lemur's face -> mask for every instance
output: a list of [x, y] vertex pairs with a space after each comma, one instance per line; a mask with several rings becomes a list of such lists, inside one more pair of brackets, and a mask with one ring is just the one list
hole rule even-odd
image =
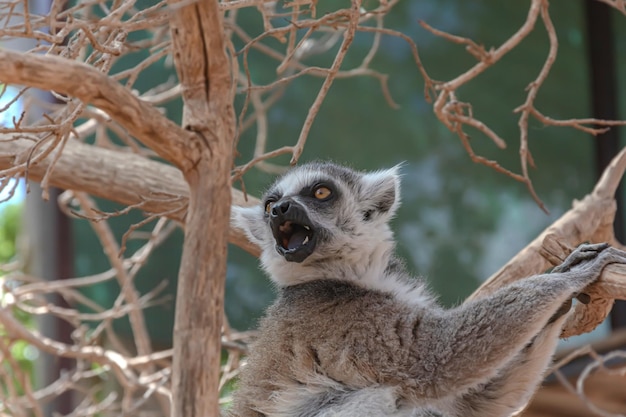
[[370, 240], [374, 239], [394, 213], [399, 203], [399, 181], [396, 168], [386, 171], [363, 173], [329, 163], [311, 163], [294, 168], [277, 180], [263, 197], [261, 206], [245, 208], [233, 206], [232, 219], [234, 225], [244, 230], [249, 238], [260, 246], [263, 252], [262, 259], [265, 269], [272, 269], [280, 263], [298, 263], [304, 265], [339, 257], [346, 251], [360, 247]]
[[[294, 182], [293, 175], [285, 178], [273, 187], [263, 200], [265, 222], [269, 222], [269, 228], [273, 234], [276, 252], [290, 262], [302, 262], [313, 253], [319, 240], [323, 242], [326, 229], [323, 224], [324, 218], [332, 217], [333, 210], [340, 198], [341, 191], [335, 182], [327, 178], [320, 178], [309, 183]], [[322, 219], [313, 214], [320, 212]]]

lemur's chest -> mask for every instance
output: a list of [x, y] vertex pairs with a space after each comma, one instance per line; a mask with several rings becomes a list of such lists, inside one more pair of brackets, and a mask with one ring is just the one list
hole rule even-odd
[[417, 417], [416, 410], [403, 407], [399, 387], [378, 384], [349, 364], [354, 362], [355, 358], [342, 358], [338, 355], [334, 366], [317, 356], [316, 350], [322, 350], [321, 345], [312, 346], [295, 340], [287, 344], [279, 343], [275, 345], [275, 354], [263, 357], [254, 355], [246, 372], [248, 381], [254, 380], [249, 387], [254, 386], [256, 395], [248, 397], [249, 407], [261, 413], [254, 417]]
[[[402, 403], [401, 388], [391, 376], [397, 373], [391, 362], [404, 353], [400, 350], [411, 341], [397, 339], [405, 326], [409, 335], [412, 324], [404, 322], [405, 312], [397, 310], [397, 304], [391, 295], [376, 291], [366, 290], [350, 284], [338, 282], [320, 282], [283, 292], [261, 322], [258, 339], [251, 347], [251, 353], [241, 378], [240, 401], [248, 402], [248, 407], [268, 416], [320, 417], [325, 416], [359, 417], [412, 416], [412, 412], [397, 407]], [[381, 339], [393, 352], [381, 350]], [[373, 414], [366, 413], [368, 409], [377, 411]]]

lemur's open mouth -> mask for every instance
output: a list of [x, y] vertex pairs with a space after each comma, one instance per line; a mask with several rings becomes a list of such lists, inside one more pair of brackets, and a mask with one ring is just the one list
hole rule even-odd
[[305, 245], [310, 242], [311, 231], [309, 226], [297, 224], [290, 221], [287, 221], [279, 226], [279, 237], [281, 240], [281, 246], [286, 250], [292, 250]]
[[276, 249], [287, 261], [300, 263], [313, 253], [317, 242], [316, 235], [313, 227], [304, 210], [299, 208], [294, 207], [287, 213], [283, 214], [271, 219], [271, 226], [274, 237], [276, 241]]
[[315, 235], [310, 226], [287, 220], [280, 224], [275, 235], [278, 251], [284, 256], [287, 261], [296, 262], [301, 262], [305, 259], [312, 253], [315, 246]]

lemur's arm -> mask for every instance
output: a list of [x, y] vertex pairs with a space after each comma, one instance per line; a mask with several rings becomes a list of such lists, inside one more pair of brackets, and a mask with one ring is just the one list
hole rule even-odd
[[532, 343], [525, 347], [499, 371], [496, 376], [487, 382], [479, 384], [443, 407], [446, 416], [480, 417], [489, 416], [508, 416], [524, 408], [540, 384], [551, 361], [552, 355], [556, 348], [561, 328], [567, 316], [563, 316], [548, 325], [533, 339]]
[[[509, 362], [500, 369], [495, 377], [474, 387], [448, 405], [447, 414], [454, 416], [462, 416], [509, 415], [522, 409], [530, 399], [543, 377], [555, 350], [562, 327], [567, 317], [568, 308], [559, 308], [554, 315], [545, 314], [541, 322], [548, 322], [532, 340], [515, 354]], [[607, 245], [584, 245], [571, 254], [562, 265], [554, 269], [553, 273], [560, 275], [542, 276], [546, 279], [566, 279], [573, 283], [597, 278], [603, 267], [612, 262], [623, 262], [625, 254], [614, 249], [604, 249]], [[566, 298], [566, 306], [571, 305]]]
[[538, 334], [532, 342], [521, 350], [491, 379], [474, 387], [456, 398], [443, 404], [439, 409], [448, 417], [458, 417], [509, 416], [524, 408], [541, 382], [549, 365], [561, 331], [561, 327], [567, 316], [563, 316], [556, 321], [550, 324]]
[[[410, 380], [404, 387], [403, 397], [417, 406], [441, 403], [446, 408], [452, 405], [462, 411], [455, 415], [474, 416], [491, 415], [489, 402], [500, 397], [512, 411], [523, 405], [542, 376], [553, 352], [564, 317], [548, 324], [564, 303], [597, 279], [605, 265], [612, 263], [626, 263], [626, 253], [601, 244], [580, 246], [565, 262], [569, 267], [560, 272], [531, 277], [503, 288], [489, 296], [463, 304], [457, 308], [422, 317], [415, 330], [415, 338], [407, 359], [406, 378]], [[480, 411], [466, 411], [467, 406], [481, 405]], [[458, 401], [449, 401], [460, 394], [466, 395]]]

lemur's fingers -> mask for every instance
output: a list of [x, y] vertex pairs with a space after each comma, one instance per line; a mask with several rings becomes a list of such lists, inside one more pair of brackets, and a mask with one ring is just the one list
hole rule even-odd
[[603, 259], [603, 263], [606, 265], [613, 263], [626, 263], [626, 252], [617, 248], [613, 247], [609, 247], [606, 251], [602, 253], [600, 257]]
[[574, 267], [586, 261], [592, 260], [598, 257], [599, 254], [609, 248], [609, 243], [598, 243], [596, 244], [583, 244], [578, 247], [564, 260], [562, 264], [554, 268], [552, 272], [566, 272], [570, 270]]

